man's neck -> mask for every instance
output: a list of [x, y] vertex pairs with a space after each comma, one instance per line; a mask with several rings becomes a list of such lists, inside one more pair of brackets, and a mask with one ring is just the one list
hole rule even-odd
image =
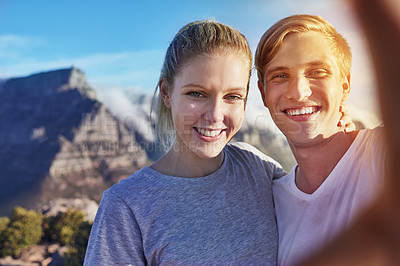
[[327, 139], [320, 141], [314, 145], [312, 144], [303, 146], [299, 145], [295, 145], [289, 141], [293, 154], [298, 164], [296, 171], [295, 181], [298, 188], [305, 193], [311, 194], [317, 190], [327, 178], [351, 145], [357, 135], [358, 131], [356, 131], [349, 133], [339, 132]]

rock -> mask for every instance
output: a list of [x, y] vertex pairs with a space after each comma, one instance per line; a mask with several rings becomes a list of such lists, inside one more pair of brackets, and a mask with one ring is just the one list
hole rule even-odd
[[[98, 205], [96, 201], [88, 199], [73, 199], [60, 198], [56, 199], [52, 199], [48, 204], [41, 207], [39, 211], [48, 216], [55, 216], [60, 213], [63, 213], [72, 208], [82, 210], [87, 215], [86, 218], [88, 221], [93, 222], [98, 208]], [[57, 249], [58, 247], [51, 246], [49, 249]], [[49, 253], [55, 253], [50, 251], [49, 251]]]
[[53, 254], [60, 248], [60, 244], [56, 243], [57, 244], [51, 244], [48, 246], [47, 247], [47, 251], [49, 254]]
[[30, 266], [36, 265], [40, 266], [55, 265], [64, 265], [65, 258], [65, 254], [69, 247], [63, 246], [58, 245], [60, 244], [45, 244], [43, 245], [34, 245], [25, 247], [21, 249], [21, 253], [17, 258], [13, 258], [10, 256], [5, 257], [0, 259], [0, 265], [13, 265]]
[[28, 246], [21, 249], [20, 254], [17, 258], [18, 259], [24, 262], [31, 263], [38, 263], [44, 260], [48, 255], [46, 246], [38, 245], [31, 245], [33, 246]]
[[4, 265], [9, 266], [13, 265], [26, 266], [37, 265], [41, 265], [37, 263], [28, 263], [20, 260], [14, 259], [10, 256], [7, 256], [3, 258], [0, 258], [0, 265]]

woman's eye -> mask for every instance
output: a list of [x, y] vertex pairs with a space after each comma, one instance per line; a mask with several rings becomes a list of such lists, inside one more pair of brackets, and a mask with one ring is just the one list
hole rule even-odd
[[227, 100], [232, 101], [240, 101], [244, 99], [245, 98], [239, 95], [228, 95], [226, 98]]
[[187, 95], [194, 98], [198, 98], [203, 96], [203, 94], [197, 91], [190, 91], [192, 92], [188, 92]]

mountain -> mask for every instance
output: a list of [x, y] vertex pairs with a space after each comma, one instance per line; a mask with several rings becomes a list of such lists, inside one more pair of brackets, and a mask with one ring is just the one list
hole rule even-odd
[[47, 203], [54, 198], [87, 198], [99, 201], [104, 190], [119, 180], [128, 176], [136, 170], [148, 164], [149, 160], [146, 153], [136, 141], [134, 135], [97, 99], [94, 91], [87, 82], [84, 73], [75, 67], [35, 74], [27, 77], [9, 79], [2, 84], [0, 90], [0, 169], [0, 215], [7, 214], [16, 204], [28, 208], [34, 208]]

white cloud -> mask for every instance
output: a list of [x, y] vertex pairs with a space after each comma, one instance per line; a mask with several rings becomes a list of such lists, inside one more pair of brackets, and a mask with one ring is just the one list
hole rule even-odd
[[44, 44], [45, 40], [40, 38], [29, 36], [23, 36], [8, 34], [10, 35], [0, 35], [0, 59], [4, 61], [5, 60], [15, 60], [20, 57], [23, 57], [25, 53], [29, 51], [33, 48]]
[[[155, 136], [153, 131], [151, 121], [147, 118], [150, 114], [150, 106], [151, 102], [147, 101], [139, 105], [134, 104], [132, 100], [129, 96], [125, 89], [115, 87], [105, 90], [101, 90], [97, 93], [99, 100], [105, 104], [105, 106], [127, 126], [134, 129], [135, 131], [140, 133], [143, 137], [152, 142], [155, 141]], [[148, 95], [148, 100], [150, 100], [152, 96]]]
[[139, 86], [146, 90], [152, 90], [157, 82], [159, 75], [159, 70], [161, 66], [164, 52], [160, 50], [145, 50], [141, 51], [112, 53], [97, 53], [82, 57], [67, 58], [63, 58], [52, 60], [40, 60], [36, 58], [28, 57], [19, 57], [7, 64], [2, 63], [0, 66], [0, 78], [23, 76], [42, 71], [64, 68], [74, 66], [83, 70], [87, 76], [89, 83], [106, 85]]
[[44, 40], [36, 37], [28, 36], [22, 36], [9, 34], [7, 35], [0, 35], [0, 49], [18, 48], [30, 46], [35, 45], [40, 45], [44, 43]]

